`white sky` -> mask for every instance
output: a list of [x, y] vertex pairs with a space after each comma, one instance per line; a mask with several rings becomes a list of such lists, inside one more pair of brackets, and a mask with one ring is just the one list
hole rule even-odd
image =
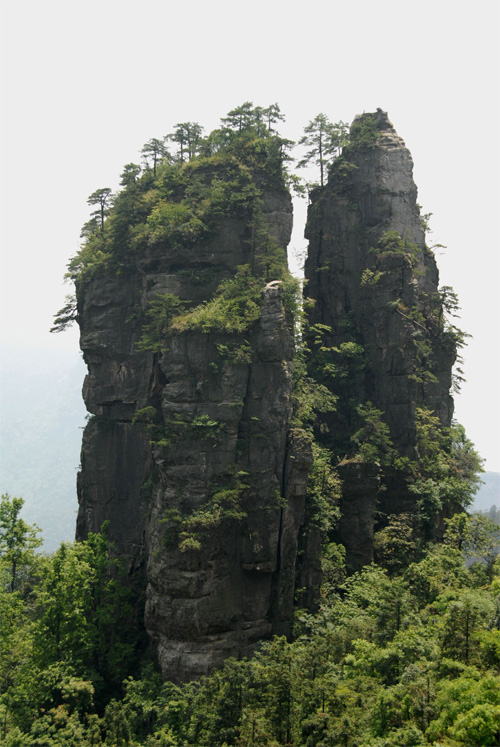
[[[61, 283], [68, 259], [78, 250], [80, 228], [88, 218], [87, 196], [100, 186], [116, 188], [124, 163], [140, 161], [139, 150], [150, 137], [163, 137], [178, 121], [199, 121], [208, 133], [230, 109], [247, 100], [263, 106], [278, 102], [287, 119], [281, 134], [297, 140], [304, 125], [319, 112], [350, 122], [357, 113], [384, 108], [412, 153], [423, 212], [433, 212], [431, 241], [448, 246], [438, 257], [442, 284], [454, 286], [462, 303], [461, 327], [474, 335], [465, 354], [466, 384], [456, 402], [456, 414], [491, 470], [500, 471], [499, 338], [499, 113], [499, 6], [497, 2], [448, 0], [287, 2], [135, 1], [1, 2], [2, 89], [1, 94], [1, 340], [33, 348], [35, 354], [68, 347], [78, 351], [77, 333], [49, 336], [52, 317], [72, 288]], [[293, 249], [303, 249], [303, 206], [297, 213]]]

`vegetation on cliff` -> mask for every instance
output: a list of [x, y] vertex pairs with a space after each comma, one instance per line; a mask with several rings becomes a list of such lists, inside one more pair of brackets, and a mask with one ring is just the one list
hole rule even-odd
[[[415, 511], [408, 518], [406, 527], [416, 548], [434, 533], [434, 517], [468, 505], [478, 485], [482, 462], [459, 424], [446, 425], [428, 405], [428, 395], [438, 383], [440, 351], [445, 350], [450, 360], [467, 337], [454, 323], [459, 303], [450, 287], [414, 298], [388, 298], [387, 313], [404, 320], [409, 338], [404, 346], [413, 352], [414, 362], [406, 374], [416, 400], [414, 448], [411, 457], [394, 445], [386, 415], [372, 400], [374, 371], [363, 337], [364, 318], [347, 311], [335, 330], [315, 318], [317, 299], [305, 299], [303, 313], [299, 309], [297, 284], [287, 271], [286, 258], [263, 222], [261, 208], [262, 192], [268, 187], [284, 191], [293, 180], [287, 167], [291, 142], [281, 138], [275, 128], [283, 117], [277, 104], [264, 108], [246, 102], [221, 119], [221, 126], [204, 138], [202, 126], [191, 122], [179, 123], [165, 139], [152, 139], [142, 148], [143, 166], [127, 164], [121, 178], [122, 190], [114, 197], [108, 188], [96, 190], [87, 200], [95, 209], [82, 232], [84, 242], [81, 250], [70, 262], [68, 275], [81, 293], [94, 275], [129, 273], [140, 259], [167, 252], [189, 263], [189, 268], [175, 270], [180, 275], [187, 274], [192, 287], [210, 284], [219, 268], [197, 265], [195, 249], [217, 234], [224, 219], [244, 215], [249, 227], [248, 243], [250, 263], [233, 268], [219, 283], [211, 297], [199, 304], [171, 293], [157, 294], [143, 311], [143, 332], [136, 349], [159, 354], [168, 336], [190, 331], [225, 335], [219, 354], [238, 364], [251, 356], [245, 335], [260, 316], [262, 282], [280, 280], [287, 307], [295, 313], [297, 334], [294, 379], [294, 428], [305, 430], [314, 444], [315, 460], [309, 481], [308, 521], [321, 525], [325, 553], [328, 557], [341, 492], [335, 465], [343, 459], [378, 464], [382, 471], [396, 471], [405, 477], [414, 496]], [[308, 123], [299, 142], [309, 148], [297, 166], [317, 165], [320, 173], [320, 187], [314, 195], [326, 194], [325, 174], [348, 201], [359, 156], [373, 151], [388, 123], [381, 111], [357, 118], [348, 132], [344, 122], [333, 124], [321, 113]], [[425, 260], [432, 254], [394, 230], [382, 230], [369, 246], [359, 285], [360, 298], [371, 315], [371, 298], [402, 269], [407, 287], [415, 287], [427, 271]], [[77, 316], [77, 303], [72, 297], [59, 314], [54, 328], [62, 329]], [[379, 526], [390, 534], [393, 520], [399, 526], [402, 520], [391, 514]], [[165, 434], [157, 433], [155, 443], [167, 443]], [[346, 207], [354, 213], [360, 207], [351, 201]], [[319, 278], [328, 268], [321, 266], [314, 270]], [[166, 144], [173, 143], [178, 150], [171, 154]], [[140, 421], [142, 409], [135, 416]]]
[[[358, 116], [328, 165], [329, 181], [312, 191], [306, 234], [310, 241], [306, 270], [305, 364], [308, 378], [328, 393], [336, 405], [318, 412], [312, 432], [320, 445], [331, 453], [331, 464], [355, 462], [377, 468], [380, 481], [375, 522], [375, 553], [386, 558], [388, 537], [406, 532], [412, 548], [443, 533], [439, 518], [469, 506], [479, 485], [482, 461], [460, 425], [454, 421], [450, 389], [460, 387], [460, 374], [452, 380], [451, 370], [468, 336], [455, 324], [459, 308], [456, 295], [450, 287], [438, 288], [438, 274], [432, 250], [425, 243], [426, 222], [419, 213], [410, 155], [383, 111]], [[326, 151], [319, 143], [317, 154]]]
[[[91, 744], [186, 747], [190, 745], [396, 747], [493, 745], [498, 735], [499, 698], [493, 682], [500, 659], [498, 581], [492, 527], [486, 520], [461, 513], [476, 491], [482, 462], [461, 427], [437, 411], [440, 393], [449, 391], [449, 370], [466, 336], [452, 322], [458, 305], [451, 289], [434, 290], [431, 251], [387, 225], [386, 214], [376, 229], [355, 223], [362, 210], [351, 194], [360, 156], [373, 151], [381, 137], [379, 113], [356, 119], [348, 136], [344, 123], [332, 125], [322, 113], [309, 123], [301, 143], [310, 148], [298, 166], [318, 165], [321, 183], [311, 192], [312, 216], [334, 180], [351, 231], [364, 247], [366, 264], [357, 269], [354, 297], [362, 312], [349, 302], [333, 325], [316, 313], [322, 298], [298, 299], [298, 285], [289, 274], [283, 249], [273, 237], [261, 209], [266, 189], [285, 193], [294, 180], [286, 169], [290, 144], [274, 130], [282, 116], [277, 104], [263, 109], [247, 102], [221, 119], [222, 126], [205, 137], [198, 123], [179, 123], [167, 138], [149, 140], [141, 150], [145, 165], [127, 164], [118, 196], [100, 188], [88, 198], [95, 210], [82, 232], [84, 245], [67, 267], [80, 301], [96, 278], [129, 276], [167, 254], [172, 272], [182, 281], [189, 277], [190, 296], [157, 292], [136, 312], [141, 332], [133, 350], [160, 361], [169, 343], [185, 334], [211, 340], [217, 355], [208, 365], [210, 375], [251, 363], [253, 352], [248, 340], [261, 315], [263, 287], [278, 280], [287, 310], [293, 314], [296, 337], [289, 439], [311, 442], [314, 461], [310, 473], [297, 562], [295, 628], [291, 642], [280, 636], [263, 643], [253, 660], [228, 660], [221, 670], [185, 687], [162, 680], [142, 650], [142, 622], [126, 614], [134, 608], [127, 582], [104, 532], [75, 545], [64, 545], [50, 558], [37, 558], [27, 544], [30, 532], [21, 536], [23, 575], [12, 566], [12, 556], [4, 552], [2, 597], [7, 623], [8, 666], [3, 670], [2, 720], [6, 745]], [[212, 530], [244, 522], [263, 490], [249, 490], [254, 477], [236, 464], [208, 486], [195, 508], [184, 497], [181, 473], [157, 517], [164, 547], [188, 558], [200, 558]], [[343, 496], [338, 464], [368, 465], [377, 476], [380, 504], [370, 538], [377, 562], [353, 574], [337, 532]], [[199, 408], [191, 418], [159, 401], [158, 389], [130, 420], [130, 427], [145, 429], [159, 471], [191, 441], [212, 448], [227, 426]], [[393, 425], [377, 399], [374, 342], [363, 338], [363, 326], [379, 309], [371, 304], [379, 293], [384, 315], [402, 329], [400, 391], [411, 415], [408, 440], [397, 443]], [[245, 218], [248, 262], [229, 268], [198, 260], [199, 249], [216, 238], [224, 222]], [[309, 557], [304, 548], [318, 542], [316, 590], [299, 588]], [[54, 325], [60, 330], [77, 317], [79, 304], [71, 297]], [[383, 495], [392, 480], [401, 503], [397, 511], [381, 510]], [[318, 261], [312, 270], [319, 287], [324, 277], [339, 278], [340, 270]], [[251, 447], [240, 426], [234, 440], [240, 450]], [[275, 491], [282, 527], [284, 514], [279, 491]], [[251, 573], [262, 572], [257, 562], [247, 564]], [[170, 153], [166, 141], [176, 144], [176, 153]], [[209, 288], [200, 302], [199, 287]]]
[[[252, 660], [228, 660], [223, 668], [196, 682], [182, 686], [163, 681], [144, 655], [139, 673], [137, 633], [130, 618], [131, 596], [105, 534], [91, 535], [86, 542], [62, 545], [50, 558], [33, 553], [34, 527], [21, 526], [16, 511], [20, 500], [3, 496], [0, 530], [0, 601], [3, 627], [0, 675], [0, 736], [5, 747], [60, 747], [64, 745], [142, 747], [207, 747], [300, 745], [304, 747], [320, 747], [327, 744], [351, 747], [493, 746], [497, 743], [500, 705], [497, 677], [500, 662], [499, 597], [499, 561], [495, 557], [495, 526], [484, 517], [459, 514], [449, 521], [443, 544], [427, 546], [414, 561], [395, 566], [372, 565], [334, 585], [327, 581], [323, 586], [320, 608], [316, 614], [297, 609], [293, 643], [280, 636], [263, 644]], [[18, 551], [15, 582], [12, 588], [14, 550]], [[9, 541], [18, 528], [16, 543]]]
[[[190, 249], [197, 242], [206, 240], [217, 232], [222, 218], [241, 215], [252, 215], [258, 232], [258, 204], [264, 187], [283, 189], [293, 179], [285, 167], [291, 142], [279, 136], [274, 124], [283, 119], [277, 104], [262, 109], [247, 102], [231, 111], [221, 122], [222, 126], [203, 138], [203, 128], [196, 123], [179, 123], [174, 132], [162, 139], [153, 138], [142, 148], [143, 166], [132, 163], [126, 165], [121, 176], [121, 189], [115, 196], [109, 188], [98, 189], [88, 199], [89, 204], [98, 206], [82, 229], [83, 247], [69, 262], [67, 277], [80, 287], [97, 273], [125, 271], [134, 260], [159, 246], [167, 250]], [[166, 146], [167, 139], [177, 144], [177, 150], [172, 154]], [[263, 257], [261, 270], [265, 277], [269, 270]]]

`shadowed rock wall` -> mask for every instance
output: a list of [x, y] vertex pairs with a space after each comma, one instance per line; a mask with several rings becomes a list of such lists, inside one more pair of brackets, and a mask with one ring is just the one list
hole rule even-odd
[[[221, 280], [233, 277], [237, 266], [254, 264], [255, 254], [251, 215], [223, 218], [216, 236], [187, 250], [165, 245], [151, 248], [123, 273], [95, 278], [79, 289], [78, 302], [81, 345], [89, 371], [83, 388], [86, 406], [93, 415], [83, 434], [82, 466], [78, 481], [79, 504], [77, 536], [83, 538], [109, 520], [109, 535], [120, 553], [129, 557], [132, 583], [145, 590], [145, 624], [165, 676], [180, 681], [201, 675], [228, 656], [249, 654], [258, 641], [275, 633], [289, 633], [294, 590], [298, 532], [303, 519], [306, 476], [311, 460], [309, 443], [295, 443], [289, 436], [294, 339], [291, 317], [284, 307], [279, 283], [262, 283], [261, 317], [243, 333], [206, 333], [196, 330], [166, 334], [160, 353], [140, 351], [148, 305], [160, 294], [170, 293], [195, 305], [212, 297]], [[283, 189], [261, 191], [259, 230], [280, 250], [284, 264], [292, 223], [291, 196]]]
[[[351, 143], [333, 165], [328, 184], [312, 192], [306, 230], [309, 246], [305, 267], [306, 295], [315, 302], [309, 314], [309, 323], [329, 325], [322, 342], [323, 347], [336, 347], [341, 351], [335, 360], [339, 372], [326, 383], [339, 398], [337, 412], [326, 418], [330, 434], [318, 436], [339, 458], [352, 456], [353, 448], [350, 438], [361, 424], [356, 414], [355, 403], [371, 403], [382, 412], [394, 447], [400, 456], [417, 459], [416, 409], [423, 406], [434, 412], [443, 426], [450, 426], [454, 405], [450, 393], [452, 367], [456, 357], [456, 345], [442, 334], [442, 309], [438, 289], [438, 273], [433, 254], [427, 247], [412, 174], [413, 166], [411, 155], [383, 111], [357, 117], [351, 128]], [[394, 513], [414, 509], [415, 500], [408, 492], [404, 481], [386, 467], [380, 493], [373, 483], [373, 465], [366, 466], [366, 474], [358, 463], [356, 468], [344, 470], [344, 493], [339, 538], [347, 546], [349, 563], [356, 569], [373, 558], [373, 519], [375, 512]], [[311, 367], [315, 376], [314, 344], [311, 339]], [[356, 356], [345, 344], [356, 344]], [[357, 515], [366, 517], [355, 527]]]
[[[217, 203], [217, 231], [210, 224], [210, 237], [185, 243], [167, 238], [174, 232], [169, 221], [122, 264], [106, 266], [102, 273], [77, 285], [82, 351], [88, 367], [83, 393], [91, 418], [83, 434], [77, 538], [83, 538], [109, 520], [109, 537], [129, 563], [130, 577], [164, 676], [179, 681], [199, 677], [230, 656], [249, 655], [259, 641], [274, 634], [289, 634], [296, 586], [303, 589], [303, 602], [314, 608], [321, 574], [321, 531], [317, 524], [304, 528], [304, 505], [312, 451], [307, 435], [291, 427], [294, 330], [280, 283], [269, 273], [278, 258], [284, 264], [293, 221], [289, 192], [261, 173], [237, 195], [235, 211]], [[417, 409], [422, 406], [435, 413], [444, 427], [450, 425], [454, 405], [449, 393], [456, 346], [443, 332], [443, 311], [434, 256], [426, 246], [409, 152], [382, 110], [354, 121], [349, 145], [333, 165], [327, 186], [312, 191], [307, 226], [306, 295], [314, 301], [308, 321], [318, 329], [310, 337], [309, 375], [329, 387], [338, 398], [336, 411], [318, 416], [317, 439], [334, 452], [343, 486], [337, 540], [346, 546], [348, 564], [354, 570], [373, 560], [373, 539], [379, 516], [414, 511], [415, 501], [404, 476], [390, 461], [360, 459], [351, 438], [363, 424], [357, 405], [368, 404], [381, 411], [397, 456], [418, 461]], [[165, 328], [158, 347], [141, 344], [155, 299], [177, 298], [193, 307], [213, 298], [222, 281], [233, 279], [242, 265], [251, 273], [264, 266], [260, 310], [253, 321], [240, 330], [181, 326]], [[222, 168], [202, 162], [194, 169], [200, 194], [216, 193], [225, 176]]]

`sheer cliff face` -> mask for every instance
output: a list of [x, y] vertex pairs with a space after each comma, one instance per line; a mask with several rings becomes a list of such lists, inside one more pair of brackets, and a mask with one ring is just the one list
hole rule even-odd
[[[309, 248], [305, 267], [306, 295], [315, 301], [310, 313], [310, 323], [329, 325], [321, 344], [339, 349], [333, 358], [337, 373], [325, 383], [339, 396], [337, 411], [328, 420], [330, 434], [323, 438], [339, 457], [353, 455], [352, 436], [362, 424], [356, 411], [355, 403], [370, 403], [382, 412], [394, 447], [400, 456], [418, 459], [416, 420], [417, 407], [425, 407], [437, 414], [443, 426], [450, 426], [454, 403], [450, 395], [451, 371], [456, 355], [455, 344], [442, 334], [442, 309], [438, 291], [438, 273], [433, 255], [426, 247], [423, 227], [417, 203], [417, 189], [413, 180], [411, 155], [383, 112], [379, 109], [375, 114], [361, 115], [351, 126], [351, 143], [334, 165], [327, 185], [312, 192], [306, 232]], [[346, 543], [352, 564], [357, 567], [373, 559], [373, 532], [375, 507], [390, 514], [414, 509], [414, 501], [408, 493], [403, 480], [386, 469], [383, 482], [373, 474], [373, 464], [367, 471], [355, 464], [343, 466], [344, 495], [339, 536]], [[311, 365], [313, 373], [317, 373], [319, 356], [311, 339]]]
[[[254, 644], [274, 632], [287, 632], [292, 609], [297, 536], [303, 513], [304, 481], [299, 485], [291, 469], [295, 456], [287, 441], [287, 426], [290, 413], [292, 340], [278, 288], [266, 287], [260, 320], [247, 339], [253, 351], [251, 363], [219, 363], [217, 356], [217, 341], [199, 333], [172, 339], [160, 363], [165, 382], [161, 402], [164, 422], [194, 421], [201, 413], [218, 425], [200, 425], [179, 434], [167, 448], [156, 449], [154, 454], [160, 480], [151, 497], [148, 564], [149, 593], [145, 616], [149, 632], [159, 643], [159, 657], [165, 672], [177, 679], [201, 673], [231, 654], [249, 654]], [[175, 511], [192, 517], [180, 532]], [[210, 504], [217, 503], [216, 512], [228, 513], [227, 518], [218, 519]], [[188, 549], [199, 541], [200, 549]]]
[[[263, 282], [260, 315], [244, 332], [206, 332], [200, 329], [166, 334], [159, 352], [141, 351], [139, 342], [144, 333], [145, 313], [158, 294], [172, 294], [195, 304], [211, 298], [220, 281], [234, 276], [235, 267], [255, 262], [249, 215], [224, 219], [215, 237], [188, 250], [159, 245], [147, 251], [128, 272], [94, 279], [78, 292], [81, 345], [89, 370], [83, 393], [92, 417], [84, 432], [78, 488], [80, 508], [76, 535], [82, 538], [108, 520], [110, 537], [120, 553], [130, 558], [131, 572], [146, 589], [145, 627], [156, 646], [163, 675], [180, 681], [201, 675], [230, 655], [248, 654], [257, 641], [274, 633], [288, 633], [293, 598], [296, 551], [310, 457], [308, 444], [293, 443], [288, 434], [291, 403], [293, 332], [290, 316], [285, 310], [279, 283]], [[260, 203], [260, 229], [285, 258], [292, 222], [290, 197], [284, 190], [263, 190]]]
[[[83, 435], [77, 538], [83, 538], [109, 521], [109, 537], [129, 563], [130, 577], [164, 676], [178, 681], [198, 677], [229, 656], [248, 655], [262, 638], [289, 633], [296, 580], [304, 601], [313, 608], [321, 570], [321, 531], [327, 531], [317, 517], [304, 523], [304, 505], [312, 451], [308, 436], [291, 422], [294, 339], [292, 319], [284, 304], [286, 291], [276, 279], [285, 265], [292, 220], [291, 200], [270, 151], [259, 148], [249, 158], [244, 139], [237, 156], [206, 158], [129, 183], [109, 220], [109, 234], [94, 234], [91, 259], [98, 263], [107, 246], [106, 261], [76, 278], [81, 345], [88, 368], [83, 394], [91, 417]], [[382, 111], [355, 119], [348, 146], [334, 164], [327, 185], [312, 192], [306, 232], [309, 241], [305, 293], [310, 298], [308, 380], [327, 387], [337, 397], [334, 412], [324, 412], [325, 390], [315, 386], [317, 441], [330, 450], [343, 486], [336, 540], [345, 545], [348, 565], [354, 570], [373, 560], [374, 531], [380, 516], [415, 512], [417, 499], [408, 486], [409, 464], [419, 462], [418, 410], [436, 414], [442, 426], [450, 426], [453, 404], [449, 393], [456, 348], [453, 335], [446, 334], [435, 260], [425, 243], [409, 152]], [[329, 510], [337, 498], [320, 494]]]

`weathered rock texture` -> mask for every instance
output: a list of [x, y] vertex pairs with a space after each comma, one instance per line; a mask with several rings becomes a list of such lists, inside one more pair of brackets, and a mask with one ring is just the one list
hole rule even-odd
[[[109, 520], [109, 535], [119, 553], [129, 559], [130, 577], [145, 608], [145, 625], [165, 676], [179, 681], [199, 676], [229, 656], [250, 654], [257, 642], [275, 633], [289, 634], [295, 587], [304, 589], [302, 599], [313, 608], [321, 571], [321, 521], [303, 529], [307, 474], [312, 460], [310, 443], [300, 428], [290, 429], [294, 335], [280, 286], [269, 273], [279, 254], [283, 263], [291, 229], [291, 201], [288, 192], [264, 173], [239, 187], [241, 174], [233, 159], [230, 189], [225, 192], [230, 209], [220, 202], [223, 167], [197, 163], [191, 188], [218, 200], [209, 238], [178, 241], [176, 221], [156, 224], [144, 215], [133, 225], [133, 237], [152, 229], [138, 252], [134, 243], [124, 264], [115, 241], [113, 259], [99, 274], [78, 283], [78, 313], [84, 357], [88, 367], [83, 396], [92, 416], [83, 435], [77, 538], [83, 538]], [[411, 511], [415, 504], [402, 473], [357, 458], [351, 437], [362, 424], [356, 404], [369, 402], [383, 412], [397, 454], [417, 460], [416, 410], [421, 405], [436, 413], [444, 427], [450, 424], [453, 406], [449, 392], [456, 345], [443, 332], [437, 269], [431, 252], [426, 248], [409, 153], [385, 115], [380, 111], [354, 121], [350, 145], [334, 165], [328, 184], [312, 193], [306, 234], [310, 242], [306, 268], [306, 294], [316, 300], [309, 321], [326, 331], [319, 344], [311, 334], [310, 375], [330, 387], [339, 399], [336, 411], [324, 416], [318, 436], [337, 458], [348, 457], [338, 470], [343, 483], [338, 540], [346, 545], [348, 563], [355, 569], [372, 560], [377, 515]], [[165, 327], [159, 347], [141, 345], [155, 298], [188, 300], [192, 306], [211, 299], [222, 281], [232, 278], [243, 264], [263, 275], [260, 315], [241, 332], [185, 326]], [[167, 202], [179, 187], [174, 179], [164, 188], [154, 219], [165, 211], [186, 217], [185, 207]], [[140, 201], [132, 187], [126, 195], [135, 212], [142, 210], [149, 193]], [[119, 231], [124, 211], [111, 221], [112, 230]], [[190, 220], [180, 227], [197, 232], [200, 223]]]
[[[328, 184], [312, 192], [306, 232], [309, 248], [305, 268], [307, 296], [316, 301], [309, 315], [311, 324], [326, 324], [331, 328], [322, 341], [323, 347], [334, 346], [341, 351], [334, 359], [339, 375], [327, 384], [339, 397], [337, 412], [328, 418], [329, 436], [320, 436], [339, 457], [353, 455], [350, 438], [360, 425], [353, 404], [370, 402], [383, 413], [394, 447], [401, 456], [417, 459], [416, 408], [424, 406], [436, 414], [443, 426], [450, 426], [454, 403], [450, 395], [451, 371], [456, 355], [455, 343], [442, 333], [442, 310], [438, 292], [438, 273], [433, 254], [426, 246], [422, 220], [417, 203], [417, 190], [412, 175], [413, 163], [409, 152], [384, 113], [379, 109], [375, 114], [363, 115], [355, 120], [351, 129], [351, 144], [334, 164]], [[373, 519], [376, 509], [386, 513], [398, 513], [414, 509], [414, 502], [402, 479], [386, 470], [381, 493], [377, 487], [372, 465], [357, 465], [343, 468], [344, 489], [339, 537], [346, 546], [350, 565], [358, 568], [373, 558]], [[356, 136], [366, 131], [370, 124], [372, 140], [357, 141]], [[362, 354], [341, 346], [355, 342]], [[311, 339], [313, 376], [314, 372], [314, 344]]]
[[[216, 236], [187, 250], [159, 245], [147, 251], [127, 272], [94, 279], [78, 290], [81, 345], [89, 372], [83, 389], [87, 407], [94, 416], [85, 429], [78, 486], [80, 507], [76, 536], [83, 538], [109, 520], [109, 535], [120, 553], [130, 558], [131, 577], [146, 589], [145, 623], [165, 677], [182, 680], [199, 676], [230, 655], [247, 655], [258, 641], [275, 633], [289, 633], [294, 589], [298, 531], [303, 519], [307, 472], [311, 459], [309, 444], [289, 437], [294, 342], [291, 318], [285, 310], [279, 283], [262, 284], [261, 317], [243, 334], [206, 333], [196, 330], [167, 335], [161, 353], [140, 351], [147, 306], [158, 294], [170, 293], [197, 304], [211, 297], [222, 279], [233, 277], [237, 265], [252, 265], [255, 258], [249, 216], [223, 218]], [[260, 205], [260, 228], [277, 244], [284, 259], [292, 225], [291, 200], [285, 189], [263, 190]], [[246, 353], [234, 354], [244, 344]]]

